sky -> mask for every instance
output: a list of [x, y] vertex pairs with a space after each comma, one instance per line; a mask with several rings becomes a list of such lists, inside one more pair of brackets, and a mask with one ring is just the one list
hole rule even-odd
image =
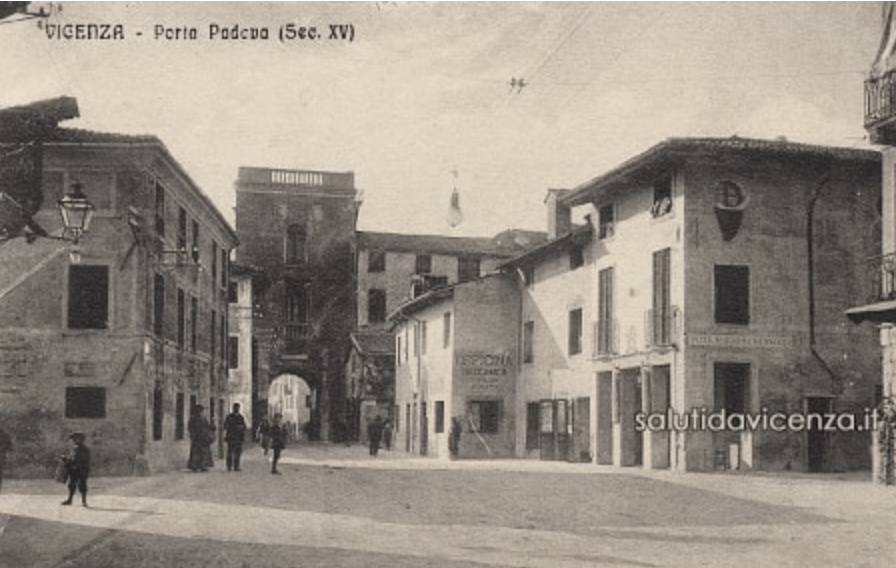
[[[34, 3], [32, 7], [56, 7], [43, 30], [33, 21], [0, 25], [0, 108], [65, 95], [78, 99], [81, 117], [62, 125], [106, 132], [156, 135], [230, 222], [234, 223], [234, 184], [239, 166], [353, 172], [363, 200], [359, 221], [360, 230], [489, 237], [508, 228], [546, 230], [544, 198], [549, 188], [573, 188], [669, 137], [695, 136], [776, 138], [847, 147], [868, 147], [863, 128], [863, 81], [880, 44], [880, 2], [590, 2], [582, 3], [462, 2], [108, 2]], [[120, 24], [124, 40], [60, 39], [55, 24]], [[268, 30], [268, 40], [209, 38], [212, 27]], [[465, 221], [453, 228], [446, 222], [452, 189], [457, 188]], [[315, 26], [320, 39], [279, 39], [281, 30], [295, 30]], [[195, 29], [196, 39], [156, 38], [157, 27], [171, 31]]]

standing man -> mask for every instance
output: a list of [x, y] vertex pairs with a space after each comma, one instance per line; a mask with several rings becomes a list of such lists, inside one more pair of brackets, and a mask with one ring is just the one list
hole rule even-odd
[[368, 426], [369, 454], [373, 457], [377, 457], [383, 433], [383, 425], [381, 417], [378, 414]]
[[87, 508], [87, 481], [90, 474], [90, 452], [85, 443], [86, 435], [77, 431], [69, 436], [74, 444], [74, 447], [66, 459], [68, 474], [68, 498], [60, 504], [65, 505], [71, 505], [76, 490], [80, 491], [82, 505]]
[[213, 459], [211, 450], [211, 446], [214, 440], [214, 429], [209, 421], [204, 415], [204, 406], [200, 405], [196, 405], [188, 423], [188, 429], [190, 436], [190, 454], [188, 462], [189, 469], [194, 472], [207, 472], [209, 467], [213, 467]]
[[281, 421], [283, 416], [279, 413], [273, 415], [273, 420], [269, 427], [268, 434], [270, 442], [270, 447], [273, 453], [272, 460], [271, 474], [276, 475], [281, 475], [277, 468], [282, 449], [285, 448], [288, 431]]
[[3, 472], [7, 453], [11, 450], [12, 446], [11, 438], [6, 431], [0, 428], [0, 488], [2, 488]]
[[232, 407], [232, 412], [226, 417], [224, 422], [225, 440], [227, 444], [226, 463], [227, 471], [241, 471], [240, 466], [240, 462], [245, 435], [247, 427], [244, 417], [240, 413], [240, 403], [234, 403]]

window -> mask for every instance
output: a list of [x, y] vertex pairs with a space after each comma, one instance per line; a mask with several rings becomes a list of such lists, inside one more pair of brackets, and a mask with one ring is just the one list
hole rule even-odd
[[432, 259], [430, 255], [422, 254], [416, 256], [415, 263], [415, 274], [419, 275], [422, 274], [427, 274], [431, 273], [432, 269]]
[[714, 404], [716, 410], [725, 410], [728, 415], [746, 412], [748, 408], [747, 403], [750, 366], [744, 363], [738, 363], [716, 362], [714, 366]]
[[480, 276], [481, 262], [479, 258], [471, 257], [460, 257], [458, 260], [458, 281], [463, 282], [477, 279]]
[[535, 270], [534, 266], [527, 266], [522, 269], [523, 276], [527, 287], [532, 287], [535, 282]]
[[495, 434], [499, 432], [500, 416], [500, 401], [474, 401], [470, 403], [470, 417], [472, 424], [471, 426], [474, 431], [483, 434]]
[[445, 420], [444, 405], [444, 401], [435, 401], [435, 433], [444, 433], [445, 429]]
[[215, 286], [217, 281], [218, 267], [217, 261], [218, 259], [218, 248], [217, 243], [213, 242], [211, 244], [211, 282], [213, 287]]
[[584, 251], [582, 245], [574, 245], [569, 252], [569, 258], [570, 270], [574, 270], [584, 265]]
[[155, 274], [154, 278], [153, 293], [153, 331], [158, 337], [162, 337], [164, 333], [165, 296], [165, 283], [164, 276], [160, 274]]
[[307, 259], [306, 236], [305, 230], [301, 226], [296, 224], [292, 224], [287, 228], [285, 242], [284, 259], [285, 263], [291, 265], [304, 264]]
[[155, 227], [157, 235], [161, 241], [165, 236], [165, 191], [163, 186], [159, 182], [155, 182]]
[[198, 308], [198, 299], [195, 297], [191, 297], [190, 302], [190, 350], [195, 353], [197, 350], [198, 337], [197, 336]]
[[100, 419], [106, 417], [106, 389], [101, 387], [66, 387], [66, 401], [65, 414], [66, 418], [83, 418]]
[[183, 440], [185, 437], [185, 420], [184, 416], [185, 408], [185, 400], [183, 391], [176, 393], [175, 406], [175, 440]]
[[228, 285], [227, 301], [231, 304], [236, 304], [238, 301], [238, 284], [235, 282], [230, 282]]
[[668, 345], [671, 341], [672, 329], [670, 287], [671, 289], [671, 250], [667, 248], [653, 254], [653, 297], [652, 332], [652, 343], [656, 345]]
[[229, 267], [229, 251], [222, 247], [221, 250], [221, 258], [220, 287], [226, 291], [228, 287]]
[[569, 355], [573, 355], [581, 353], [582, 349], [582, 309], [580, 308], [569, 311], [569, 322], [568, 349]]
[[612, 354], [615, 341], [614, 334], [614, 320], [613, 316], [614, 310], [614, 269], [611, 267], [600, 271], [598, 275], [598, 304], [597, 355], [604, 355]]
[[653, 203], [651, 211], [653, 217], [660, 217], [671, 212], [672, 208], [672, 179], [670, 175], [657, 180], [654, 184]]
[[179, 349], [184, 350], [186, 339], [186, 300], [184, 291], [178, 287], [177, 292], [177, 345]]
[[401, 364], [402, 360], [402, 337], [398, 335], [396, 337], [396, 356], [397, 364]]
[[386, 295], [386, 291], [381, 289], [370, 289], [368, 292], [368, 322], [373, 323], [385, 322], [387, 314]]
[[534, 340], [535, 322], [530, 320], [524, 323], [523, 332], [523, 363], [532, 363], [534, 360]]
[[107, 266], [88, 266], [72, 265], [69, 269], [68, 296], [68, 328], [73, 329], [108, 329], [109, 303], [109, 270]]
[[525, 442], [527, 450], [533, 450], [539, 448], [539, 427], [540, 423], [539, 416], [539, 402], [529, 402], [526, 406], [526, 438]]
[[377, 250], [372, 250], [368, 252], [368, 272], [373, 273], [384, 272], [386, 268], [386, 255], [385, 251]]
[[286, 321], [292, 323], [304, 323], [308, 322], [309, 316], [309, 295], [305, 284], [296, 282], [290, 282], [286, 291], [285, 304], [284, 309]]
[[176, 246], [178, 250], [186, 250], [187, 242], [187, 215], [185, 210], [183, 207], [179, 207], [178, 212], [178, 225], [177, 242]]
[[194, 259], [198, 264], [199, 260], [199, 253], [200, 249], [199, 244], [199, 237], [200, 229], [199, 224], [195, 219], [192, 223], [192, 254], [195, 254]]
[[609, 204], [599, 208], [599, 220], [598, 239], [604, 239], [611, 238], [615, 232], [615, 212], [613, 204]]
[[451, 334], [451, 312], [443, 314], [443, 347], [448, 348], [450, 344]]
[[716, 265], [714, 269], [715, 311], [715, 323], [745, 325], [749, 324], [749, 267], [737, 265]]
[[228, 339], [228, 369], [239, 369], [239, 336], [230, 336]]
[[423, 321], [419, 325], [420, 354], [426, 354], [427, 346], [427, 322]]
[[217, 350], [216, 349], [217, 319], [217, 315], [216, 311], [212, 310], [210, 315], [209, 336], [210, 346], [209, 353], [213, 358]]

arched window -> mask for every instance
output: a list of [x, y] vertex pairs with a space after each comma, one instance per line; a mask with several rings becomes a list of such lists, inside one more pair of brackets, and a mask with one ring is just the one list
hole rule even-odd
[[286, 232], [284, 262], [290, 265], [303, 264], [307, 261], [306, 240], [306, 235], [304, 230], [299, 224], [293, 224], [288, 227]]

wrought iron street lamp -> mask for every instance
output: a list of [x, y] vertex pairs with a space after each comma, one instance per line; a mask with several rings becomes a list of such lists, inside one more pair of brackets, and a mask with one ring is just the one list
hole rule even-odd
[[83, 192], [83, 185], [79, 182], [74, 182], [69, 192], [57, 202], [63, 222], [62, 240], [68, 240], [77, 245], [81, 236], [88, 230], [94, 213], [94, 206]]

